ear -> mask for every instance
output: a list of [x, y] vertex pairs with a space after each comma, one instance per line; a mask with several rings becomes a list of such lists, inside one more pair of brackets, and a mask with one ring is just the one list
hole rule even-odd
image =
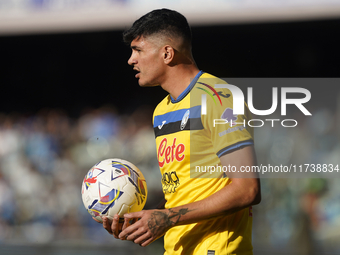
[[166, 45], [165, 47], [164, 45], [163, 59], [165, 64], [169, 64], [173, 61], [174, 57], [174, 54], [175, 52], [172, 46], [168, 45]]

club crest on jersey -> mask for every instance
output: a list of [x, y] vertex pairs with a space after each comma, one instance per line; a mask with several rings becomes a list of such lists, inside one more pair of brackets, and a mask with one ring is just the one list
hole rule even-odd
[[184, 129], [188, 121], [190, 113], [190, 110], [187, 110], [183, 116], [180, 127], [181, 131], [182, 130]]

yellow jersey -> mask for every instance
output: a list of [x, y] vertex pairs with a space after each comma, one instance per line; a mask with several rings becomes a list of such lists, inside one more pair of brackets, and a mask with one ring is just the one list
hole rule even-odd
[[[169, 95], [161, 101], [154, 111], [153, 124], [156, 140], [158, 162], [162, 176], [162, 186], [166, 202], [165, 208], [171, 208], [201, 200], [208, 197], [231, 182], [221, 165], [219, 157], [239, 147], [253, 144], [253, 129], [241, 123], [246, 123], [251, 116], [247, 107], [244, 115], [233, 115], [233, 95], [227, 88], [216, 89], [215, 84], [227, 83], [223, 80], [201, 71], [196, 76], [191, 82], [185, 91], [175, 100]], [[196, 223], [173, 227], [168, 230], [164, 237], [165, 254], [180, 254], [184, 255], [193, 254], [211, 255], [238, 254], [247, 255], [252, 254], [251, 234], [252, 230], [252, 215], [251, 208], [246, 208], [235, 213]], [[219, 124], [213, 120], [226, 120], [225, 123]], [[206, 108], [206, 113], [202, 115], [202, 107]]]

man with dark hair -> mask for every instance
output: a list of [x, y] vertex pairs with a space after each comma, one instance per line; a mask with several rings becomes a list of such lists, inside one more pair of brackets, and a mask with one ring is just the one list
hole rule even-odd
[[146, 37], [150, 35], [157, 34], [161, 34], [166, 35], [169, 37], [178, 37], [183, 38], [190, 46], [192, 41], [191, 31], [190, 27], [185, 17], [178, 12], [165, 9], [160, 10], [156, 10], [152, 11], [136, 21], [131, 28], [123, 33], [123, 41], [129, 45], [135, 39], [143, 35]]
[[[131, 45], [132, 54], [128, 62], [137, 72], [136, 77], [140, 86], [160, 86], [170, 94], [155, 109], [153, 122], [156, 139], [157, 152], [165, 201], [164, 206], [154, 210], [145, 210], [124, 215], [124, 225], [120, 227], [118, 214], [111, 220], [104, 216], [103, 227], [116, 238], [132, 241], [144, 247], [165, 234], [164, 241], [165, 254], [202, 254], [206, 255], [221, 254], [252, 254], [251, 234], [252, 224], [252, 215], [251, 206], [260, 203], [260, 183], [256, 174], [227, 172], [228, 166], [235, 170], [256, 165], [252, 128], [239, 125], [251, 117], [247, 108], [245, 115], [233, 115], [233, 98], [231, 92], [225, 88], [215, 89], [215, 84], [226, 83], [222, 80], [201, 71], [197, 67], [191, 52], [191, 30], [184, 16], [172, 10], [163, 9], [152, 11], [134, 22], [133, 26], [124, 33], [124, 41]], [[213, 119], [225, 119], [229, 125], [213, 125]], [[201, 99], [208, 93], [211, 97], [203, 108]], [[130, 225], [130, 220], [139, 219]], [[207, 114], [201, 114], [206, 107]]]

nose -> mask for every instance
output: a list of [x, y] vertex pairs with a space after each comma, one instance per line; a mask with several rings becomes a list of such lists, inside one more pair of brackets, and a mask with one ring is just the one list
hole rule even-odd
[[137, 60], [136, 60], [134, 52], [133, 51], [129, 59], [128, 60], [128, 64], [133, 66], [133, 65], [137, 63]]

